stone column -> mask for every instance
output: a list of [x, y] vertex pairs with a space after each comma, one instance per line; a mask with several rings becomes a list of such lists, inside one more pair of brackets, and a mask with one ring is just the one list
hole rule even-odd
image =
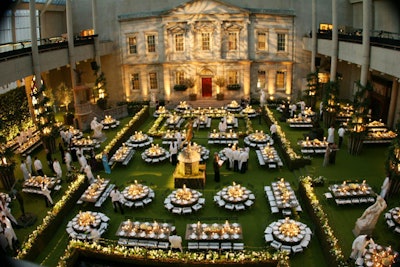
[[169, 65], [164, 64], [163, 67], [163, 74], [164, 92], [164, 96], [166, 101], [170, 101], [171, 99], [171, 89], [170, 76]]
[[[97, 11], [97, 0], [92, 0], [92, 23], [94, 34], [94, 35], [98, 34]], [[97, 36], [98, 37], [94, 37], [95, 61], [100, 70], [101, 68], [101, 62], [99, 50], [99, 37]]]
[[363, 0], [363, 21], [362, 44], [362, 62], [361, 69], [360, 82], [362, 86], [366, 86], [367, 85], [369, 69], [370, 61], [370, 38], [371, 22], [372, 4], [372, 0]]
[[317, 27], [316, 8], [316, 0], [312, 0], [312, 31], [311, 29], [312, 39], [311, 62], [311, 72], [315, 72], [316, 70], [315, 61], [317, 53]]
[[76, 66], [74, 54], [74, 38], [73, 31], [72, 10], [72, 0], [66, 0], [66, 12], [67, 26], [68, 46], [69, 62], [70, 66], [71, 80], [72, 88], [75, 88], [77, 84], [75, 72], [76, 68]]
[[396, 107], [400, 105], [397, 105], [398, 101], [398, 97], [399, 83], [397, 79], [395, 78], [394, 77], [393, 81], [390, 100], [389, 112], [388, 113], [387, 124], [389, 128], [394, 128], [395, 124], [395, 117], [399, 112], [399, 110], [396, 111]]
[[250, 76], [251, 68], [250, 70], [251, 63], [248, 61], [244, 62], [243, 63], [243, 73], [244, 71], [243, 79], [244, 77], [243, 86], [243, 91], [245, 99], [250, 97]]
[[11, 12], [11, 28], [12, 38], [12, 42], [15, 43], [16, 41], [16, 31], [15, 14], [15, 9], [12, 9]]
[[30, 16], [31, 39], [32, 58], [32, 62], [33, 72], [36, 77], [36, 84], [37, 88], [41, 88], [42, 85], [41, 80], [41, 71], [39, 57], [38, 49], [37, 36], [37, 29], [35, 9], [35, 0], [30, 0], [29, 4]]
[[332, 33], [332, 48], [330, 75], [330, 81], [332, 82], [336, 81], [337, 66], [338, 56], [338, 29], [337, 8], [337, 0], [332, 0], [332, 26], [333, 24]]
[[268, 70], [268, 92], [269, 96], [273, 96], [275, 94], [276, 90], [275, 86], [276, 84], [276, 72], [275, 68]]
[[287, 68], [286, 75], [286, 85], [285, 92], [287, 95], [291, 95], [292, 91], [292, 64], [290, 64], [292, 63], [288, 64], [286, 70]]

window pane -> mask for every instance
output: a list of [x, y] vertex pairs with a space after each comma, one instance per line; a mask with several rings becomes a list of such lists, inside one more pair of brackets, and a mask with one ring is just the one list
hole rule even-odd
[[150, 85], [150, 89], [156, 89], [158, 88], [157, 79], [157, 73], [149, 73]]
[[210, 50], [210, 33], [202, 33], [202, 49], [203, 51], [207, 51]]
[[147, 44], [148, 52], [154, 52], [156, 51], [155, 44], [155, 36], [153, 35], [148, 35], [147, 38]]
[[228, 84], [237, 84], [238, 82], [237, 76], [237, 72], [235, 71], [228, 71]]
[[276, 88], [279, 89], [283, 89], [285, 86], [285, 72], [281, 71], [277, 71], [276, 78]]
[[178, 51], [184, 51], [184, 38], [183, 34], [176, 34], [175, 37], [175, 50]]
[[257, 87], [260, 88], [265, 88], [266, 78], [266, 72], [264, 71], [258, 71], [258, 76]]
[[229, 45], [228, 49], [231, 50], [237, 50], [237, 33], [235, 32], [229, 32]]
[[265, 50], [266, 48], [266, 34], [264, 33], [259, 32], [258, 35], [258, 42], [257, 40], [258, 45], [258, 49], [261, 50]]
[[183, 71], [177, 71], [176, 74], [176, 84], [183, 84], [184, 78], [185, 76]]
[[286, 51], [286, 34], [278, 34], [277, 36], [278, 40], [277, 49], [279, 51]]
[[136, 37], [129, 37], [128, 41], [129, 43], [129, 54], [136, 54], [137, 52], [137, 48]]
[[137, 73], [133, 73], [135, 74], [131, 74], [131, 80], [132, 90], [136, 90], [140, 89], [139, 82], [139, 74]]

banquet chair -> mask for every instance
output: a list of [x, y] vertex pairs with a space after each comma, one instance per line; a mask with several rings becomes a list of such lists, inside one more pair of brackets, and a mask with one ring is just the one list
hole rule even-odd
[[244, 250], [244, 243], [233, 243], [233, 250]]
[[182, 212], [182, 208], [178, 207], [173, 207], [172, 209], [172, 213], [177, 214], [181, 214]]
[[248, 207], [252, 206], [254, 202], [253, 201], [249, 199], [250, 200], [248, 200], [243, 204]]
[[127, 245], [128, 243], [128, 239], [124, 238], [120, 238], [118, 241], [118, 245]]
[[135, 205], [135, 208], [142, 207], [144, 207], [144, 205], [143, 201], [136, 201], [134, 205]]
[[400, 227], [396, 226], [398, 227], [395, 227], [394, 231], [397, 233], [400, 233]]
[[281, 251], [285, 251], [289, 253], [289, 255], [292, 251], [292, 247], [287, 245], [282, 245], [280, 249]]
[[182, 214], [191, 214], [192, 212], [192, 208], [190, 207], [183, 207], [182, 210]]
[[271, 213], [274, 214], [279, 213], [279, 209], [275, 206], [271, 206]]
[[225, 208], [229, 210], [234, 210], [234, 208], [235, 208], [233, 204], [229, 203], [227, 203], [226, 205], [225, 203]]
[[279, 250], [282, 245], [281, 243], [275, 240], [273, 240], [273, 242], [269, 245], [278, 250]]
[[198, 245], [198, 249], [201, 250], [208, 250], [208, 242], [199, 242]]
[[193, 206], [192, 207], [193, 210], [196, 211], [200, 210], [202, 207], [202, 205], [198, 203]]
[[265, 242], [269, 243], [273, 241], [274, 239], [273, 240], [273, 235], [271, 233], [267, 233], [267, 235], [266, 233], [264, 237], [265, 241]]
[[218, 204], [219, 207], [224, 207], [226, 203], [225, 201], [221, 199], [222, 200], [219, 200], [217, 204]]
[[205, 198], [199, 198], [198, 201], [199, 204], [204, 204], [205, 202]]
[[134, 247], [134, 246], [138, 246], [138, 240], [136, 239], [128, 239], [128, 241], [127, 246]]
[[296, 245], [292, 247], [292, 250], [294, 254], [298, 253], [303, 252], [303, 247], [300, 245]]
[[152, 198], [148, 197], [144, 199], [143, 198], [143, 203], [146, 205], [152, 202]]
[[169, 211], [173, 209], [174, 207], [171, 203], [167, 203], [163, 206], [168, 210], [169, 210]]
[[223, 250], [232, 250], [232, 243], [230, 242], [224, 242], [222, 243], [221, 244], [220, 249]]
[[195, 250], [199, 249], [199, 243], [197, 242], [188, 242], [188, 250]]
[[220, 248], [220, 246], [218, 242], [209, 242], [208, 245], [208, 249], [213, 250], [219, 250]]
[[243, 204], [235, 204], [235, 210], [240, 211], [241, 210], [245, 210], [245, 205]]
[[266, 234], [271, 234], [273, 232], [273, 228], [269, 226], [264, 230], [265, 235]]

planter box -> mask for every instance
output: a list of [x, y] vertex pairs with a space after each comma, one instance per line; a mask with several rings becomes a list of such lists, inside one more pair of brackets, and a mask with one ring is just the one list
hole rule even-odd
[[217, 94], [217, 100], [224, 100], [224, 94]]
[[189, 97], [190, 102], [191, 101], [195, 101], [197, 99], [197, 95], [195, 94], [190, 94]]

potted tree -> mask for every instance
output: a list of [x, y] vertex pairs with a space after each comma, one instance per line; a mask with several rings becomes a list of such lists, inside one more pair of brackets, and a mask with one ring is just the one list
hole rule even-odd
[[61, 103], [65, 106], [66, 110], [64, 117], [64, 123], [67, 125], [73, 125], [74, 114], [68, 109], [70, 105], [73, 101], [73, 91], [64, 84], [66, 83], [62, 83], [57, 87], [55, 96], [57, 97], [57, 103]]
[[189, 96], [189, 100], [193, 101], [196, 100], [197, 96], [197, 94], [193, 91], [192, 90], [195, 85], [195, 81], [194, 78], [191, 77], [189, 78], [184, 79], [183, 84], [188, 88], [189, 88], [190, 91]]
[[218, 87], [217, 88], [217, 100], [222, 100], [224, 99], [224, 95], [222, 89], [225, 86], [226, 82], [225, 78], [221, 76], [218, 76], [217, 78], [216, 76], [215, 83]]

